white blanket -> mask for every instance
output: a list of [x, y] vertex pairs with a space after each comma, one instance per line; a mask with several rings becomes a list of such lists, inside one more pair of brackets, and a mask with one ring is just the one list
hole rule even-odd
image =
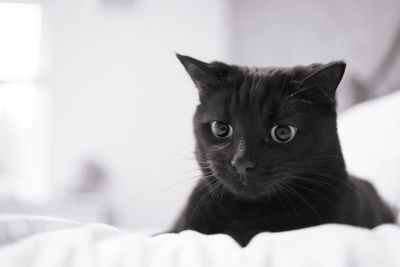
[[371, 266], [400, 267], [400, 227], [396, 225], [383, 225], [371, 230], [342, 225], [326, 225], [299, 230], [279, 233], [263, 233], [256, 236], [245, 249], [240, 247], [227, 235], [206, 236], [192, 231], [186, 231], [179, 234], [166, 234], [154, 237], [133, 233], [127, 233], [106, 225], [96, 224], [84, 225], [66, 221], [43, 218], [9, 217], [2, 220], [0, 216], [0, 228], [6, 229], [7, 237], [1, 236], [5, 233], [0, 232], [0, 239], [4, 241], [0, 249], [0, 267], [26, 267], [30, 266], [45, 267], [67, 266], [76, 267], [112, 267], [116, 266], [137, 267], [145, 266], [158, 267], [180, 266], [185, 267], [218, 266], [255, 266], [286, 267], [339, 266], [366, 267]]

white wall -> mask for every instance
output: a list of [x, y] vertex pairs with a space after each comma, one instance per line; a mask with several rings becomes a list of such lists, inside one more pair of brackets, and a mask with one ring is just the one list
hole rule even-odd
[[[185, 158], [194, 158], [189, 151], [193, 149], [192, 116], [197, 100], [197, 93], [188, 77], [174, 55], [175, 51], [192, 55], [205, 60], [217, 59], [228, 59], [227, 10], [225, 1], [206, 0], [200, 1], [176, 0], [171, 1], [157, 0], [135, 0], [131, 7], [104, 5], [98, 0], [60, 0], [44, 2], [44, 13], [48, 28], [50, 62], [48, 76], [48, 86], [51, 98], [51, 177], [58, 195], [63, 188], [73, 187], [79, 177], [83, 161], [93, 159], [103, 164], [111, 181], [108, 188], [110, 201], [115, 209], [116, 224], [131, 228], [140, 227], [166, 226], [170, 224], [183, 204], [188, 189], [181, 185], [175, 190], [166, 190], [176, 183], [194, 175], [196, 166], [193, 160], [182, 160], [180, 154]], [[176, 176], [185, 171], [190, 172]]]
[[377, 0], [356, 0], [350, 1], [346, 0], [330, 1], [308, 0], [300, 2], [293, 0], [252, 0], [248, 1], [234, 0], [232, 8], [232, 27], [235, 28], [232, 41], [234, 60], [243, 64], [266, 65], [280, 65], [289, 66], [297, 64], [306, 64], [316, 62], [324, 62], [336, 59], [344, 59], [348, 60], [352, 68], [365, 70], [367, 74], [374, 69], [378, 61], [388, 46], [399, 20], [400, 10], [400, 3], [396, 0], [381, 1]]

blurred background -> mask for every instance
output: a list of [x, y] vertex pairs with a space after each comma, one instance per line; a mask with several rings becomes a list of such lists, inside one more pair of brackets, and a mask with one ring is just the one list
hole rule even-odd
[[86, 222], [99, 221], [129, 229], [150, 228], [167, 228], [173, 221], [182, 207], [199, 174], [193, 155], [192, 116], [198, 100], [193, 84], [175, 57], [174, 52], [191, 55], [205, 61], [219, 60], [234, 64], [264, 66], [288, 66], [344, 59], [348, 64], [347, 72], [339, 91], [339, 110], [343, 111], [355, 104], [390, 93], [400, 88], [400, 3], [396, 0], [345, 0], [331, 1], [309, 0], [201, 0], [20, 0], [0, 1], [0, 213], [21, 213], [57, 216]]

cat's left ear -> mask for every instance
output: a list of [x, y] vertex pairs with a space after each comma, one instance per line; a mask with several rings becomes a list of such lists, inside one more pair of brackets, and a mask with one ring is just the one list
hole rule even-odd
[[218, 78], [214, 72], [213, 73], [212, 64], [201, 61], [191, 57], [178, 54], [175, 54], [184, 67], [194, 83], [197, 88], [198, 88], [201, 101], [214, 91], [219, 82]]
[[[335, 104], [335, 93], [337, 88], [343, 77], [346, 67], [346, 63], [342, 61], [335, 61], [324, 65], [323, 65], [314, 70], [300, 82], [299, 92], [307, 98], [314, 102], [321, 104]], [[304, 93], [300, 92], [304, 90]]]

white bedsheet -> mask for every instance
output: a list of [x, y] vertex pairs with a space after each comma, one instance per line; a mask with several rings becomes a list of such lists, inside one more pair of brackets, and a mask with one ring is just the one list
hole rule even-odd
[[[245, 249], [240, 247], [228, 236], [224, 235], [207, 236], [191, 231], [186, 231], [179, 234], [166, 234], [154, 237], [150, 237], [142, 234], [124, 232], [110, 226], [98, 224], [79, 224], [71, 222], [44, 218], [29, 219], [16, 217], [0, 219], [1, 227], [7, 227], [7, 238], [2, 237], [3, 243], [0, 247], [0, 267], [25, 267], [29, 266], [46, 267], [67, 266], [78, 267], [107, 267], [120, 266], [139, 267], [144, 266], [159, 267], [180, 266], [184, 267], [223, 266], [231, 267], [240, 266], [257, 266], [286, 267], [339, 266], [366, 267], [371, 266], [400, 267], [400, 225], [382, 225], [371, 231], [364, 229], [342, 225], [325, 225], [301, 230], [278, 233], [263, 233], [256, 236]], [[15, 229], [15, 223], [20, 225]]]

